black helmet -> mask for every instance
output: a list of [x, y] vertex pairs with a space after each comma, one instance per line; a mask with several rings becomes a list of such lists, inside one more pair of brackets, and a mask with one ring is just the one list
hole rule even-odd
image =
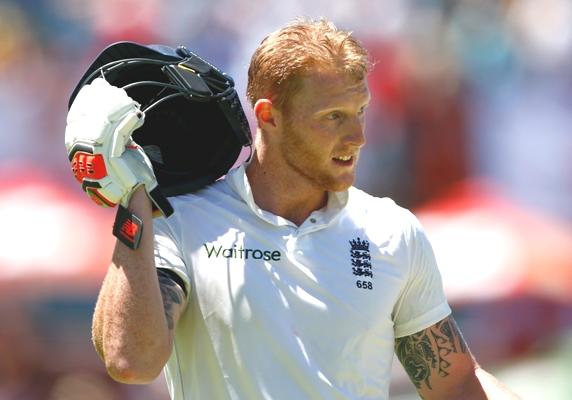
[[124, 88], [130, 96], [139, 103], [146, 114], [144, 124], [133, 133], [133, 138], [144, 150], [151, 161], [161, 192], [167, 196], [173, 196], [197, 190], [226, 174], [236, 161], [243, 146], [250, 146], [252, 142], [250, 129], [231, 77], [182, 46], [175, 49], [164, 45], [142, 45], [131, 42], [117, 42], [105, 48], [89, 67], [70, 97], [68, 108], [70, 107], [81, 87], [102, 76], [112, 85]]

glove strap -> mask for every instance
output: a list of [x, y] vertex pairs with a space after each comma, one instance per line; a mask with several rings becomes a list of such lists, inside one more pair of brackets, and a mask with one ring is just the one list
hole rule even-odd
[[119, 241], [120, 241], [128, 247], [133, 250], [137, 249], [139, 247], [143, 229], [143, 224], [141, 219], [121, 205], [118, 205], [118, 209], [113, 227], [113, 235], [117, 237]]

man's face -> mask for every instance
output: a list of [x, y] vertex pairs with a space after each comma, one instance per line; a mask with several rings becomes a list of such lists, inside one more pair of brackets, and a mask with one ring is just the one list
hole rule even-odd
[[317, 189], [329, 191], [342, 191], [353, 185], [360, 148], [365, 144], [364, 130], [365, 126], [365, 110], [371, 98], [366, 80], [357, 81], [346, 73], [328, 71], [326, 72], [317, 72], [302, 78], [300, 88], [293, 96], [286, 100], [287, 104], [282, 111], [283, 123], [280, 145], [281, 154], [288, 167], [296, 171], [299, 176]]

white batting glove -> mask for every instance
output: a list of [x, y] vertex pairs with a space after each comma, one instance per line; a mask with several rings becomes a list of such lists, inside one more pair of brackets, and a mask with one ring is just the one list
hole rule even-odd
[[65, 135], [65, 144], [75, 177], [82, 185], [83, 190], [100, 206], [111, 207], [120, 204], [126, 208], [133, 193], [139, 186], [143, 185], [156, 210], [166, 216], [172, 214], [172, 208], [166, 199], [160, 192], [149, 159], [142, 149], [131, 138], [132, 132], [143, 125], [145, 115], [140, 109], [140, 105], [127, 95], [125, 90], [112, 86], [102, 78], [97, 78], [90, 84], [84, 85], [77, 95], [68, 113]]

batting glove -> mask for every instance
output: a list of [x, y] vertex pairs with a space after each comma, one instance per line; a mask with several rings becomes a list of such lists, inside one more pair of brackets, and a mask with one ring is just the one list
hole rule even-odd
[[143, 185], [154, 206], [155, 215], [169, 216], [173, 211], [170, 204], [160, 191], [150, 162], [144, 151], [132, 140], [131, 135], [136, 129], [143, 125], [145, 115], [140, 109], [140, 105], [127, 95], [125, 90], [111, 85], [102, 78], [97, 78], [93, 82], [82, 87], [69, 110], [65, 134], [65, 143], [73, 174], [93, 201], [104, 207], [113, 207], [119, 204], [126, 208], [133, 193], [137, 188]]

